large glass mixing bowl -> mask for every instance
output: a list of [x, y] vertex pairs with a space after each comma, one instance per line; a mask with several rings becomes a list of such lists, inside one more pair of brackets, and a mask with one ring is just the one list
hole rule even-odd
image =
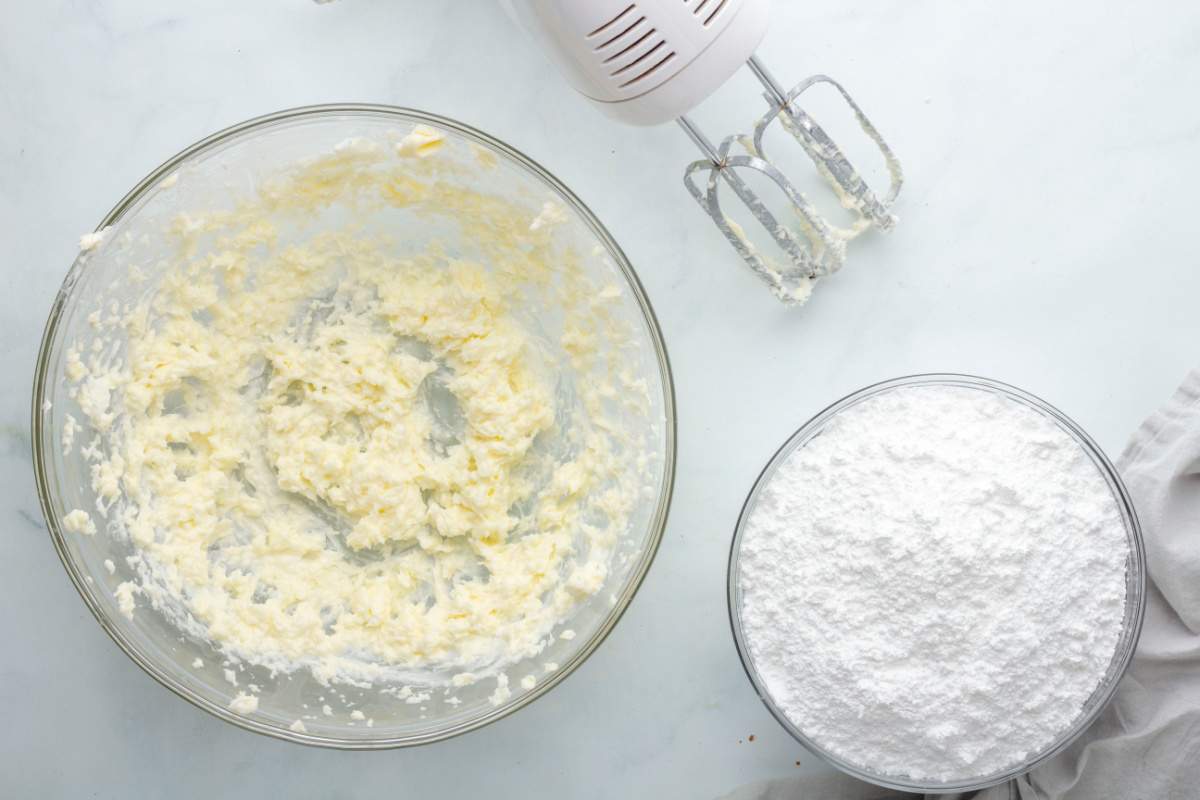
[[[71, 580], [103, 628], [136, 663], [166, 687], [202, 709], [246, 729], [306, 744], [361, 749], [418, 745], [469, 731], [509, 714], [550, 690], [583, 662], [615, 626], [645, 576], [661, 540], [673, 484], [675, 445], [673, 389], [667, 356], [653, 311], [627, 258], [592, 212], [565, 186], [535, 162], [504, 143], [459, 122], [418, 111], [373, 105], [339, 105], [295, 109], [247, 121], [197, 142], [149, 174], [104, 218], [98, 229], [107, 229], [102, 245], [73, 263], [53, 304], [42, 341], [34, 381], [32, 427], [37, 488], [50, 535]], [[452, 699], [435, 690], [426, 700], [388, 685], [324, 685], [308, 671], [278, 672], [251, 664], [239, 664], [235, 687], [225, 676], [226, 657], [209, 639], [181, 630], [163, 614], [143, 604], [131, 616], [123, 615], [115, 589], [133, 576], [127, 559], [135, 551], [128, 539], [103, 530], [90, 537], [68, 529], [63, 520], [72, 509], [95, 509], [97, 500], [81, 445], [92, 437], [85, 424], [64, 454], [63, 434], [68, 415], [84, 420], [67, 378], [69, 348], [89, 352], [95, 319], [133, 299], [141, 284], [129, 279], [128, 262], [135, 261], [153, 274], [164, 231], [196, 209], [210, 209], [255, 192], [280, 169], [369, 140], [389, 150], [417, 125], [429, 126], [445, 136], [432, 182], [469, 191], [485, 201], [455, 211], [415, 213], [401, 206], [370, 222], [403, 249], [434, 245], [481, 261], [479, 241], [498, 220], [487, 218], [489, 208], [508, 208], [533, 221], [553, 203], [553, 235], [536, 246], [570, 259], [603, 290], [607, 319], [627, 333], [619, 361], [633, 385], [644, 387], [647, 403], [628, 423], [643, 439], [638, 473], [646, 478], [615, 544], [604, 583], [577, 606], [565, 622], [575, 636], [554, 636], [544, 651], [509, 667], [511, 697], [491, 696], [495, 681], [456, 688]], [[520, 315], [535, 331], [553, 333], [558, 310], [532, 296]], [[246, 714], [230, 711], [230, 703], [252, 684], [257, 688], [258, 707]], [[337, 223], [361, 224], [353, 203], [342, 209], [315, 208]], [[534, 688], [517, 684], [527, 673], [538, 677]], [[602, 349], [608, 337], [602, 329], [596, 339]], [[572, 377], [559, 375], [559, 392]]]
[[[955, 374], [928, 374], [898, 378], [866, 387], [834, 403], [798, 429], [771, 458], [756, 481], [742, 509], [733, 538], [728, 567], [728, 606], [735, 644], [745, 670], [759, 697], [776, 720], [803, 746], [837, 768], [857, 778], [892, 789], [933, 794], [974, 791], [1015, 778], [1056, 755], [1078, 738], [1104, 709], [1128, 667], [1139, 638], [1145, 610], [1146, 566], [1141, 529], [1130, 496], [1112, 463], [1087, 433], [1060, 411], [1039, 398], [1013, 386], [980, 377]], [[848, 408], [880, 394], [908, 386], [942, 386], [966, 388], [995, 394], [1046, 416], [1075, 441], [1096, 466], [1109, 487], [1124, 523], [1128, 550], [1126, 565], [1126, 595], [1122, 631], [1106, 672], [1073, 721], [1053, 742], [1028, 756], [1024, 761], [988, 775], [966, 776], [959, 780], [931, 781], [885, 773], [851, 762], [805, 736], [802, 721], [789, 719], [777, 705], [753, 660], [742, 629], [743, 595], [740, 560], [743, 533], [764, 486], [791, 454], [819, 436], [832, 419]]]

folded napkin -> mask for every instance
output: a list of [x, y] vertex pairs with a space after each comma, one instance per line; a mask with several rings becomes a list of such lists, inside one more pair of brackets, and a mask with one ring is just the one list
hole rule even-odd
[[[1008, 783], [969, 794], [926, 796], [962, 800], [1197, 800], [1200, 796], [1200, 373], [1192, 372], [1172, 398], [1136, 431], [1117, 464], [1135, 503], [1145, 538], [1148, 572], [1146, 619], [1134, 658], [1111, 702], [1094, 724], [1067, 750], [1030, 773]], [[720, 800], [887, 800], [918, 796], [873, 787], [836, 773], [763, 782], [737, 789]]]

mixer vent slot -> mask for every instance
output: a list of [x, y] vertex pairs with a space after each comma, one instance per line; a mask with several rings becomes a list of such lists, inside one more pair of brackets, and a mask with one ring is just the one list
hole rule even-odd
[[673, 60], [677, 56], [676, 52], [672, 51], [663, 56], [643, 71], [626, 81], [620, 84], [619, 88], [623, 89], [634, 85], [650, 77], [661, 68]]
[[655, 62], [646, 60], [653, 58], [657, 52], [659, 58], [665, 54], [665, 52], [659, 52], [666, 46], [666, 42], [660, 39], [653, 47], [632, 61], [611, 73], [612, 77], [617, 77], [642, 64], [651, 63]]
[[707, 27], [712, 24], [726, 7], [729, 0], [684, 0], [684, 3], [690, 5], [694, 3], [692, 10], [694, 16], [699, 17], [703, 14], [706, 14], [703, 19], [703, 26]]
[[631, 36], [635, 38], [643, 23], [647, 22], [645, 16], [641, 16], [624, 27], [618, 26], [618, 31], [608, 39], [595, 46], [594, 51], [602, 51], [610, 46], [621, 42], [628, 41]]
[[[596, 41], [592, 50], [602, 58], [602, 62], [609, 70], [609, 76], [619, 82], [618, 88], [627, 89], [649, 78], [677, 57], [677, 52], [671, 49], [663, 35], [647, 21], [647, 17], [639, 12], [636, 3], [631, 3], [610, 19], [589, 33], [585, 38]], [[716, 2], [723, 6], [726, 0], [699, 0], [700, 4]], [[697, 0], [684, 0], [691, 3]]]
[[[607, 64], [629, 53], [656, 33], [657, 29], [651, 28], [622, 49], [610, 55], [604, 59], [603, 63]], [[636, 62], [631, 63], [610, 74], [616, 75], [623, 71]], [[664, 43], [660, 36], [658, 40], [659, 45]]]
[[[631, 4], [612, 18], [587, 34], [586, 39], [592, 39], [606, 33], [610, 34], [614, 32], [614, 28], [623, 21], [627, 23], [635, 18], [632, 13], [636, 11], [636, 4]], [[595, 46], [596, 51], [600, 49], [610, 42], [605, 41]], [[622, 34], [618, 33], [617, 38]]]

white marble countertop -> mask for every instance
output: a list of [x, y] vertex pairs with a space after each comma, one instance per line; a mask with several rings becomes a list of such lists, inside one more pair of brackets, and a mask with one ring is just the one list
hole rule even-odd
[[[682, 189], [681, 170], [695, 154], [679, 130], [622, 128], [585, 106], [490, 2], [416, 3], [409, 0], [346, 0], [322, 7], [303, 0], [46, 0], [6, 5], [0, 29], [0, 360], [0, 506], [7, 538], [0, 564], [0, 709], [0, 783], [12, 797], [416, 796], [713, 798], [741, 785], [822, 768], [781, 730], [754, 696], [736, 657], [725, 614], [725, 561], [735, 517], [757, 471], [785, 436], [825, 404], [869, 382], [918, 371], [966, 371], [1010, 381], [1059, 405], [1115, 456], [1130, 431], [1200, 358], [1200, 245], [1193, 213], [1200, 179], [1200, 7], [1184, 1], [1122, 4], [909, 0], [779, 3], [761, 53], [789, 83], [818, 70], [842, 79], [879, 125], [907, 168], [897, 231], [855, 243], [848, 266], [800, 310], [784, 310], [748, 273]], [[582, 668], [547, 696], [498, 724], [447, 742], [405, 751], [342, 753], [305, 748], [240, 731], [177, 699], [134, 666], [101, 631], [72, 588], [44, 532], [30, 473], [29, 385], [43, 321], [78, 240], [139, 177], [189, 142], [246, 117], [294, 106], [336, 100], [409, 105], [465, 120], [515, 145], [558, 175], [593, 208], [628, 253], [657, 309], [675, 371], [679, 411], [679, 469], [670, 523], [657, 561], [617, 631]], [[697, 117], [714, 135], [744, 127], [762, 108], [745, 73], [706, 104]]]

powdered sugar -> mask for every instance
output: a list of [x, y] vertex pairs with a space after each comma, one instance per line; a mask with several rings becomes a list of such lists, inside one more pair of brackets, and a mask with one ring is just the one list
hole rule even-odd
[[854, 404], [828, 420], [820, 434], [789, 455], [763, 487], [747, 520], [740, 549], [741, 625], [752, 663], [778, 708], [812, 741], [843, 759], [874, 772], [932, 781], [970, 780], [1016, 765], [1049, 745], [1070, 726], [1107, 671], [1122, 630], [1128, 545], [1120, 508], [1102, 473], [1074, 439], [1045, 414], [986, 389], [926, 385], [894, 387]]

